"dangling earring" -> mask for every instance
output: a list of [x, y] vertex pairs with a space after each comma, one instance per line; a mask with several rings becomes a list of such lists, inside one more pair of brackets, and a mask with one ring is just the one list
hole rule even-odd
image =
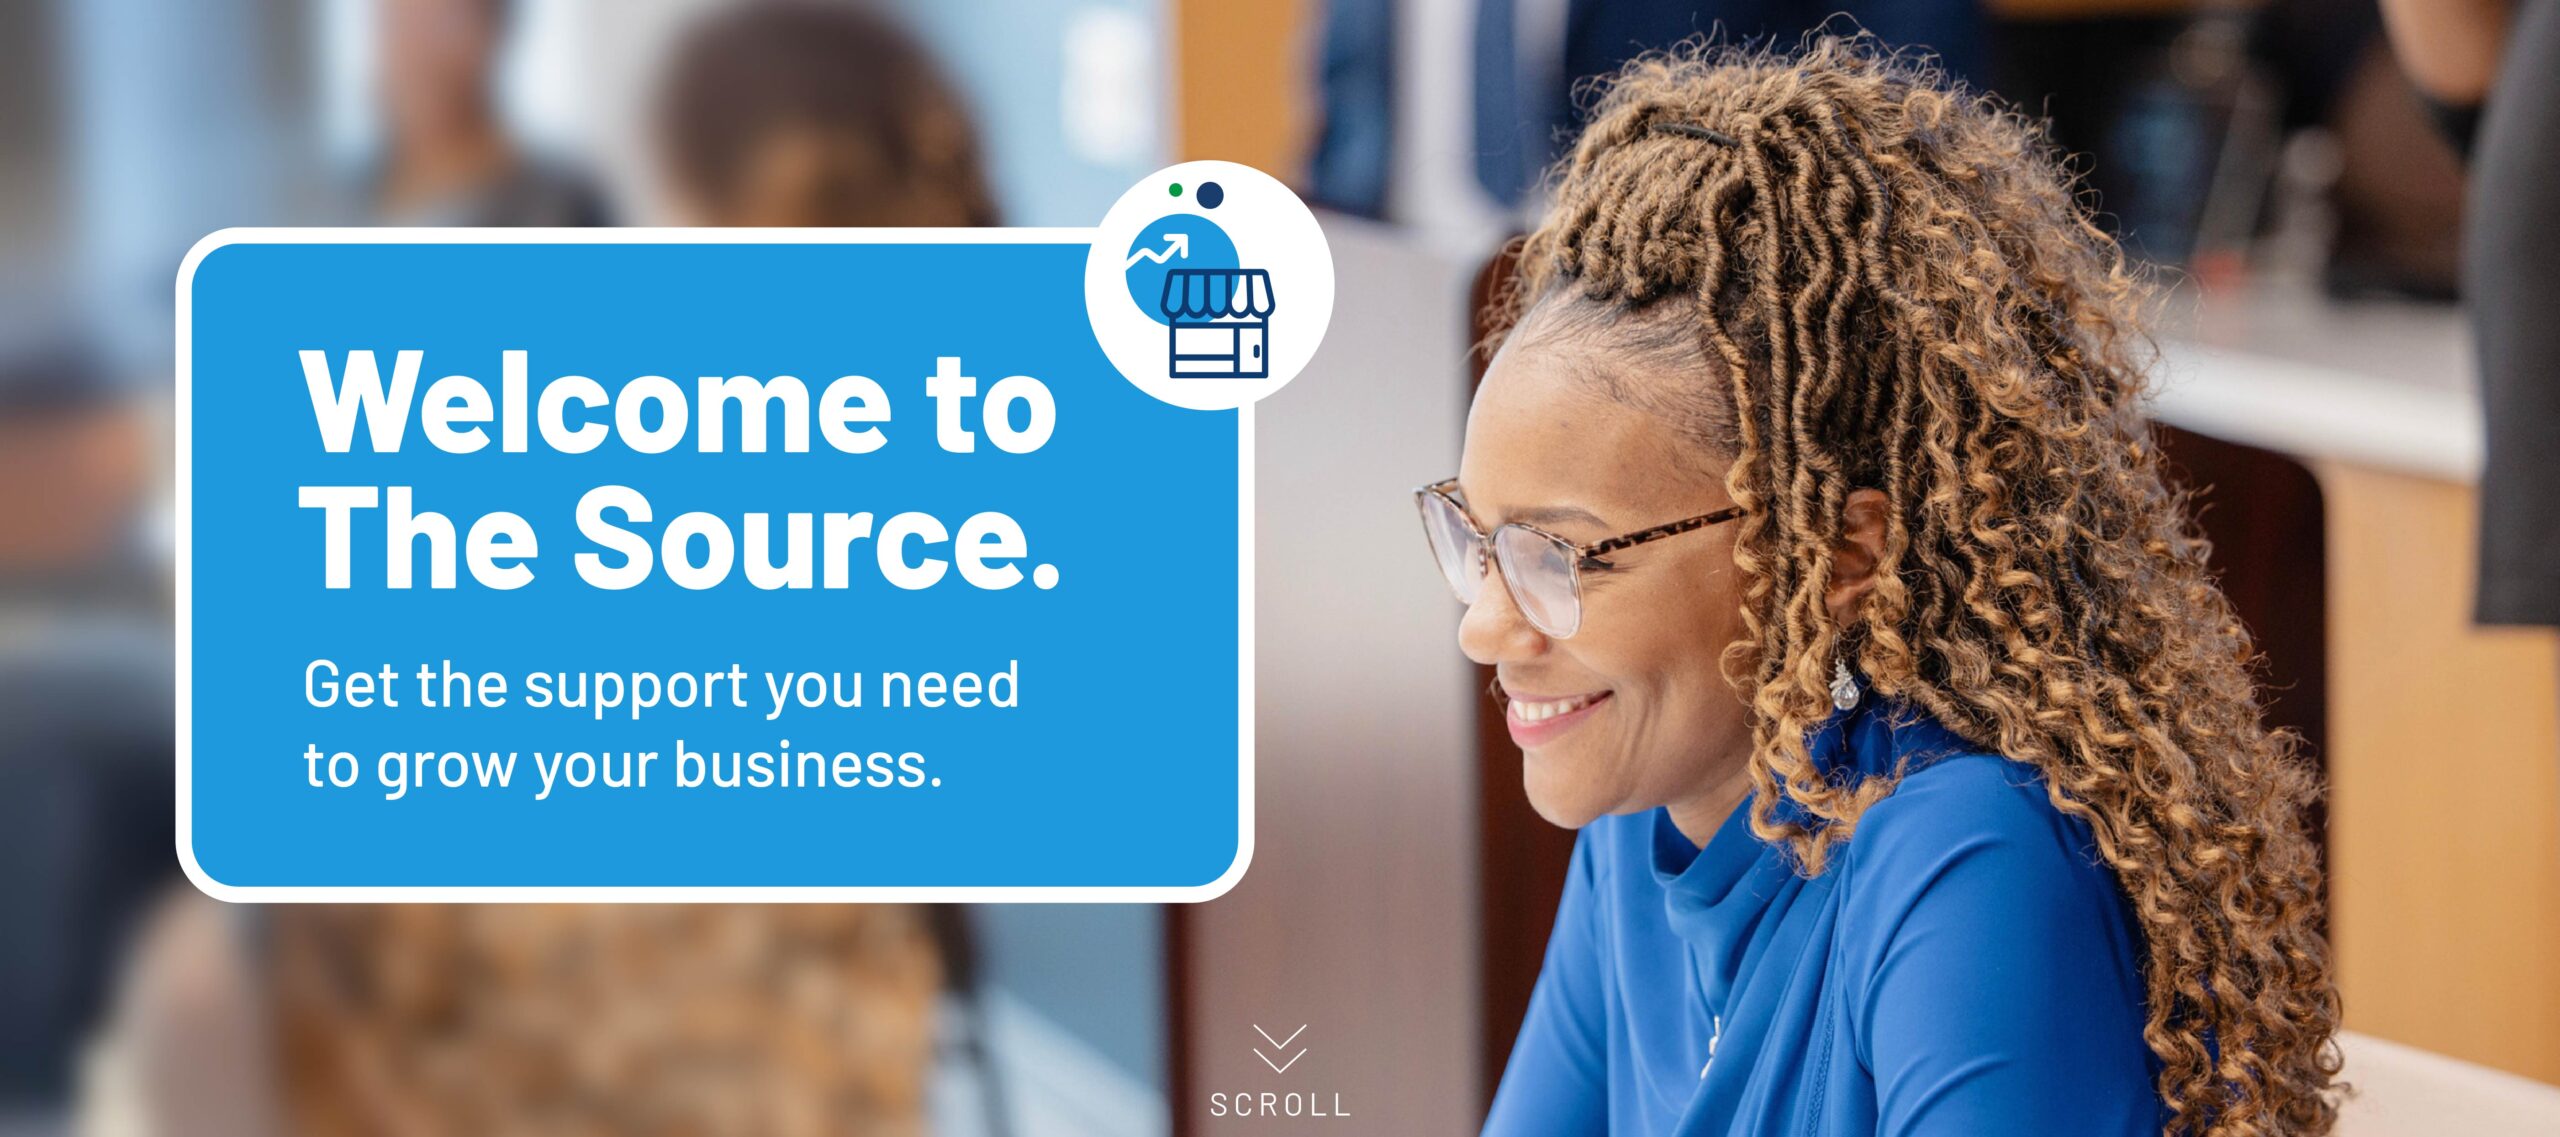
[[1830, 686], [1831, 699], [1836, 709], [1845, 711], [1856, 705], [1860, 696], [1859, 684], [1843, 658], [1835, 658], [1834, 674]]

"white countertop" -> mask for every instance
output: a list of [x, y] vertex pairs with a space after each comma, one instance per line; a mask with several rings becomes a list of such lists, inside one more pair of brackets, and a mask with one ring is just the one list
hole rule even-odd
[[2334, 301], [2300, 289], [2266, 285], [2210, 295], [2181, 290], [2170, 297], [2153, 402], [2160, 419], [2202, 433], [2312, 458], [2330, 458], [2447, 480], [2476, 481], [2482, 463], [2482, 421], [2468, 326], [2456, 307], [2385, 301]]

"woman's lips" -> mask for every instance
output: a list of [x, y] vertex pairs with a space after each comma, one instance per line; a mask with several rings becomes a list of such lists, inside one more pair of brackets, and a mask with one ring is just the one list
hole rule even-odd
[[1506, 726], [1515, 743], [1525, 749], [1547, 744], [1590, 718], [1612, 695], [1607, 690], [1584, 694], [1560, 696], [1528, 696], [1509, 691], [1505, 712]]

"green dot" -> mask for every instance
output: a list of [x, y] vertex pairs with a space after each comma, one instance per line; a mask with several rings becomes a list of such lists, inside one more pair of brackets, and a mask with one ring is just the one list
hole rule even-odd
[[1180, 183], [1176, 182], [1169, 185], [1169, 195], [1179, 197], [1183, 192], [1183, 188]]

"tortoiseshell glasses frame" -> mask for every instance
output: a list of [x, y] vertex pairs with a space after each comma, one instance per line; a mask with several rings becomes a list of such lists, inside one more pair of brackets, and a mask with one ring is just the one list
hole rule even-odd
[[1451, 478], [1415, 489], [1414, 495], [1429, 544], [1451, 589], [1463, 605], [1476, 603], [1488, 565], [1497, 566], [1515, 604], [1534, 627], [1551, 638], [1568, 638], [1580, 629], [1583, 603], [1583, 570], [1615, 568], [1608, 554], [1740, 518], [1748, 511], [1738, 505], [1588, 543], [1576, 543], [1527, 523], [1509, 522], [1487, 532], [1479, 527], [1453, 493], [1458, 479]]

